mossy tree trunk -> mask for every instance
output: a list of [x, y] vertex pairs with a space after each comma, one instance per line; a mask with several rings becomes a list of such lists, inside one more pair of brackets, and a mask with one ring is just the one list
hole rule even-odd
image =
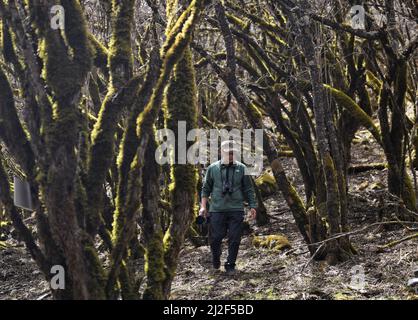
[[145, 271], [147, 279], [146, 287], [143, 296], [144, 299], [160, 300], [165, 298], [163, 284], [166, 277], [166, 271], [164, 253], [164, 245], [163, 238], [164, 234], [160, 218], [161, 214], [158, 201], [160, 192], [160, 187], [159, 183], [161, 174], [159, 166], [155, 161], [156, 142], [154, 136], [150, 141], [145, 156], [145, 164], [143, 180], [148, 182], [143, 188], [142, 199], [143, 207], [141, 217], [142, 232], [145, 249]]
[[[195, 165], [191, 164], [180, 164], [172, 165], [171, 173], [170, 198], [172, 209], [171, 223], [164, 239], [166, 248], [165, 253], [166, 271], [167, 273], [163, 288], [165, 297], [168, 297], [177, 266], [179, 253], [184, 240], [185, 234], [188, 229], [195, 214], [197, 177], [197, 170]], [[186, 132], [196, 127], [197, 121], [197, 95], [191, 49], [187, 48], [182, 59], [177, 64], [173, 71], [172, 78], [166, 92], [165, 103], [167, 110], [167, 127], [177, 133], [179, 121], [185, 121], [186, 125]], [[179, 155], [176, 151], [175, 159], [179, 162]], [[189, 142], [186, 147], [186, 150], [193, 143]]]
[[[391, 80], [389, 77], [389, 84], [383, 85], [381, 89], [378, 114], [380, 123], [382, 130], [382, 142], [388, 165], [388, 188], [391, 193], [401, 198], [408, 209], [416, 211], [416, 198], [410, 177], [407, 172], [405, 163], [407, 138], [405, 134], [406, 129], [405, 114], [405, 104], [406, 82], [407, 76], [406, 61], [398, 60], [391, 73], [395, 79]], [[389, 122], [389, 109], [392, 115]], [[394, 89], [390, 89], [392, 81]]]
[[[145, 208], [147, 220], [151, 230], [155, 230], [156, 234], [147, 237], [148, 267], [147, 271], [148, 281], [145, 297], [155, 299], [168, 298], [171, 290], [171, 284], [175, 275], [179, 255], [186, 233], [189, 228], [194, 215], [196, 200], [197, 171], [195, 166], [191, 164], [176, 163], [172, 164], [170, 176], [171, 181], [170, 188], [170, 223], [163, 239], [161, 228], [157, 214], [148, 211], [156, 211], [156, 207]], [[197, 126], [197, 95], [191, 50], [187, 42], [183, 54], [173, 69], [169, 83], [164, 94], [164, 108], [166, 116], [166, 127], [178, 133], [179, 121], [184, 121], [186, 125], [186, 133]], [[168, 25], [165, 33], [169, 35], [176, 27], [177, 18], [187, 7], [187, 2], [173, 0], [166, 3]], [[180, 160], [177, 147], [174, 155], [177, 162]], [[151, 270], [148, 264], [155, 264], [155, 268]], [[186, 148], [192, 144], [188, 143]]]
[[268, 225], [270, 219], [266, 208], [264, 204], [263, 198], [260, 191], [259, 187], [256, 184], [253, 179], [251, 179], [252, 181], [255, 192], [258, 205], [257, 207], [257, 211], [256, 222], [258, 226]]
[[[292, 24], [297, 27], [300, 33], [300, 45], [306, 59], [310, 75], [312, 87], [313, 106], [316, 132], [316, 136], [320, 160], [325, 180], [326, 200], [325, 204], [330, 235], [331, 237], [347, 230], [346, 213], [347, 215], [346, 187], [344, 165], [341, 150], [341, 146], [337, 134], [334, 119], [334, 115], [332, 111], [320, 78], [320, 71], [317, 51], [314, 44], [312, 30], [314, 30], [314, 25], [308, 22], [296, 24], [296, 20], [292, 20]], [[331, 264], [346, 260], [352, 253], [350, 244], [347, 237], [343, 237], [338, 239], [327, 242], [324, 254], [328, 262]], [[322, 203], [315, 203], [316, 208], [322, 206]], [[298, 15], [296, 19], [302, 19], [302, 16]]]
[[[162, 48], [161, 53], [162, 63], [159, 76], [153, 89], [153, 91], [143, 110], [139, 115], [136, 121], [136, 131], [138, 138], [135, 156], [130, 166], [127, 182], [128, 189], [126, 198], [129, 207], [125, 209], [126, 213], [123, 224], [114, 226], [118, 230], [114, 241], [115, 245], [112, 255], [113, 266], [110, 273], [107, 285], [107, 292], [111, 291], [115, 283], [125, 251], [134, 231], [133, 226], [139, 214], [139, 200], [141, 197], [141, 191], [144, 184], [143, 176], [144, 166], [142, 159], [144, 159], [148, 144], [153, 135], [153, 126], [158, 115], [163, 99], [165, 89], [170, 80], [170, 76], [175, 68], [178, 62], [182, 60], [189, 44], [193, 29], [199, 18], [203, 5], [202, 1], [193, 0], [175, 21], [173, 27], [167, 35], [166, 41]], [[177, 238], [170, 240], [174, 242], [174, 250], [178, 244], [182, 242], [181, 233], [174, 235], [180, 237], [179, 242]], [[177, 232], [178, 225], [174, 224], [174, 231]], [[167, 255], [171, 259], [177, 255]], [[179, 223], [180, 227], [184, 222], [183, 221]], [[171, 249], [172, 245], [166, 248]], [[164, 294], [168, 296], [168, 291]], [[173, 262], [169, 261], [166, 265]]]
[[[175, 65], [182, 58], [203, 6], [201, 1], [192, 1], [180, 16], [173, 20], [174, 25], [159, 54], [156, 44], [146, 73], [134, 77], [131, 44], [134, 0], [112, 1], [112, 35], [108, 51], [87, 29], [86, 22], [79, 2], [62, 0], [65, 13], [65, 29], [57, 30], [50, 28], [49, 9], [56, 1], [46, 1], [42, 6], [32, 2], [24, 9], [18, 1], [0, 1], [3, 58], [16, 70], [7, 74], [0, 67], [0, 136], [30, 184], [36, 212], [38, 244], [31, 230], [21, 219], [19, 210], [12, 204], [10, 182], [2, 163], [0, 167], [1, 201], [6, 208], [12, 221], [47, 280], [51, 278], [50, 268], [55, 264], [65, 267], [66, 290], [53, 290], [54, 298], [79, 299], [100, 299], [121, 297], [125, 299], [138, 298], [138, 290], [127, 267], [130, 257], [128, 250], [137, 231], [136, 223], [140, 209], [144, 152], [153, 133], [153, 125], [162, 101], [163, 93]], [[85, 82], [93, 64], [104, 74], [101, 86], [108, 80], [106, 96], [100, 108], [98, 119], [89, 114], [81, 98]], [[8, 80], [10, 74], [16, 75], [23, 99], [26, 118], [22, 117], [14, 103], [14, 95]], [[105, 271], [95, 246], [98, 231], [111, 258], [109, 269]], [[114, 227], [104, 223], [103, 211], [111, 212], [115, 195], [118, 195]], [[112, 150], [118, 139], [122, 139], [118, 167]], [[128, 111], [127, 126], [119, 125], [123, 110]], [[35, 23], [28, 25], [24, 20], [26, 9]], [[88, 138], [92, 118], [95, 122], [91, 142]], [[101, 100], [96, 87], [94, 98], [95, 107]], [[151, 263], [148, 271], [159, 270], [156, 264]], [[117, 188], [116, 183], [122, 179], [126, 184]], [[21, 64], [25, 59], [27, 66]]]

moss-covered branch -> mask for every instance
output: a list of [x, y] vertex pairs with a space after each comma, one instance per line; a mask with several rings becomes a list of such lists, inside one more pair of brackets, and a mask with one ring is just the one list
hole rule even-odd
[[106, 76], [108, 76], [109, 70], [108, 64], [109, 56], [109, 51], [93, 34], [89, 33], [88, 36], [92, 46], [93, 50], [93, 54], [94, 60], [93, 58], [94, 65], [98, 68], [100, 68], [105, 75]]
[[108, 91], [100, 109], [98, 120], [95, 124], [91, 137], [91, 146], [88, 159], [87, 170], [87, 179], [86, 188], [88, 195], [88, 229], [90, 234], [94, 235], [101, 223], [101, 214], [103, 199], [103, 185], [105, 181], [106, 175], [111, 165], [114, 154], [115, 133], [120, 116], [124, 109], [131, 106], [135, 98], [141, 82], [140, 78], [132, 80], [128, 83], [132, 76], [132, 62], [131, 31], [133, 19], [133, 6], [135, 1], [131, 0], [118, 1], [114, 0], [112, 3], [112, 34], [109, 47], [108, 62], [110, 70], [110, 81]]
[[[203, 8], [202, 0], [193, 0], [188, 7], [180, 16], [168, 35], [160, 54], [162, 61], [162, 65], [159, 76], [150, 99], [137, 119], [137, 134], [139, 138], [139, 143], [135, 158], [132, 163], [129, 176], [128, 191], [128, 202], [131, 206], [126, 209], [126, 217], [122, 226], [115, 225], [114, 241], [115, 245], [112, 254], [112, 263], [107, 282], [107, 293], [112, 291], [116, 280], [120, 270], [120, 264], [123, 258], [124, 253], [131, 238], [134, 230], [132, 226], [138, 213], [139, 204], [139, 200], [141, 196], [142, 185], [143, 161], [150, 137], [153, 132], [153, 125], [161, 105], [163, 93], [175, 64], [182, 58], [184, 51], [189, 43], [192, 32]], [[174, 28], [178, 32], [173, 32]]]
[[371, 132], [373, 136], [380, 145], [382, 145], [382, 141], [381, 134], [379, 130], [369, 115], [364, 111], [362, 109], [356, 102], [343, 92], [328, 85], [324, 85], [325, 89], [329, 92], [336, 101], [342, 107], [348, 110], [359, 122]]
[[35, 158], [27, 136], [19, 120], [15, 106], [13, 94], [7, 78], [2, 69], [0, 67], [0, 139], [3, 140], [16, 161], [18, 162], [28, 176], [32, 177], [34, 172]]
[[[193, 218], [196, 196], [197, 172], [195, 166], [188, 164], [174, 164], [171, 169], [171, 177], [172, 183], [170, 187], [170, 195], [173, 214], [170, 226], [164, 238], [165, 254], [165, 259], [167, 271], [166, 278], [164, 282], [164, 292], [166, 298], [170, 291], [171, 285], [177, 266], [179, 253], [184, 240], [185, 234]], [[179, 121], [185, 121], [186, 125], [186, 132], [196, 127], [197, 121], [197, 109], [195, 77], [192, 60], [191, 49], [187, 48], [182, 59], [176, 64], [171, 81], [167, 89], [164, 103], [167, 113], [167, 127], [177, 133]]]

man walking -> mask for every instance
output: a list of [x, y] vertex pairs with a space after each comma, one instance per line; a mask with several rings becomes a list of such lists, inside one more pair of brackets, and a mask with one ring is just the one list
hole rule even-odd
[[[202, 189], [200, 215], [206, 217], [210, 216], [210, 245], [212, 253], [212, 260], [213, 266], [216, 270], [220, 268], [221, 246], [223, 238], [228, 234], [228, 256], [225, 265], [225, 269], [228, 274], [233, 274], [235, 271], [235, 264], [238, 253], [241, 238], [242, 224], [244, 218], [244, 200], [248, 201], [251, 212], [251, 218], [255, 220], [256, 214], [256, 204], [254, 188], [250, 176], [245, 174], [245, 170], [246, 166], [242, 163], [234, 160], [238, 150], [234, 147], [235, 141], [226, 141], [221, 144], [221, 159], [208, 167], [204, 180]], [[207, 208], [209, 196], [210, 198], [209, 214]]]

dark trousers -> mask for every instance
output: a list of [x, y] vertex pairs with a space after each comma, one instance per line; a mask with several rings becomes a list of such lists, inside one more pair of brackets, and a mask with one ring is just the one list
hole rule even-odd
[[225, 266], [230, 266], [234, 268], [238, 252], [241, 239], [242, 227], [242, 223], [244, 219], [244, 212], [237, 211], [239, 212], [210, 212], [210, 236], [209, 238], [213, 261], [214, 265], [219, 264], [220, 262], [222, 240], [228, 235], [228, 257]]

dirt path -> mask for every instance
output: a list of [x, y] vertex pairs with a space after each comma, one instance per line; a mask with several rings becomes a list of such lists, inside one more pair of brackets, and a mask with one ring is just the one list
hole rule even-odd
[[[173, 284], [172, 299], [410, 299], [414, 297], [411, 291], [407, 290], [406, 283], [413, 269], [418, 263], [418, 252], [417, 241], [409, 241], [380, 253], [377, 251], [377, 246], [402, 237], [408, 233], [404, 230], [384, 231], [376, 231], [378, 227], [372, 228], [367, 232], [352, 237], [352, 241], [359, 252], [353, 259], [337, 266], [329, 266], [321, 262], [309, 262], [310, 257], [302, 240], [294, 225], [291, 214], [287, 212], [278, 215], [271, 212], [275, 218], [267, 227], [253, 229], [258, 235], [285, 234], [293, 247], [282, 252], [273, 252], [267, 249], [255, 248], [252, 244], [252, 235], [243, 236], [237, 267], [239, 271], [234, 277], [226, 276], [223, 272], [216, 274], [210, 273], [210, 252], [207, 246], [196, 248], [188, 242], [181, 254], [181, 261], [177, 276]], [[0, 299], [36, 299], [42, 296], [48, 288], [46, 283], [24, 248], [9, 242], [9, 248], [0, 251]], [[362, 267], [365, 272], [365, 286], [363, 291], [350, 288], [350, 284], [354, 267]], [[266, 203], [269, 208], [275, 207], [278, 201], [271, 198]], [[226, 243], [224, 243], [224, 257], [226, 253]], [[356, 225], [352, 227], [359, 228], [363, 225]]]
[[[310, 259], [302, 240], [294, 226], [291, 215], [286, 213], [279, 216], [280, 220], [273, 220], [268, 227], [259, 229], [255, 232], [262, 235], [282, 233], [288, 236], [293, 249], [279, 253], [253, 247], [250, 236], [245, 236], [243, 240], [237, 266], [240, 271], [233, 277], [228, 277], [224, 273], [214, 274], [207, 271], [210, 267], [210, 250], [206, 247], [194, 248], [188, 245], [183, 251], [178, 275], [173, 286], [172, 298], [179, 299], [407, 299], [414, 298], [412, 293], [406, 289], [406, 283], [412, 272], [414, 266], [418, 265], [418, 258], [417, 241], [405, 242], [394, 248], [378, 254], [377, 246], [405, 236], [405, 230], [376, 232], [375, 228], [364, 234], [359, 235], [352, 238], [355, 247], [359, 250], [359, 254], [351, 260], [337, 266], [329, 266], [321, 262], [312, 262], [307, 265]], [[365, 270], [365, 285], [363, 290], [357, 290], [349, 285], [356, 268]]]

